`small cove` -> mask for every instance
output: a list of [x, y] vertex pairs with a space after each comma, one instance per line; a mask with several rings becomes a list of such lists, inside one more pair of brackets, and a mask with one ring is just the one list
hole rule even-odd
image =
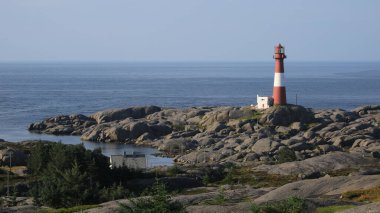
[[162, 166], [166, 165], [168, 166], [173, 165], [173, 158], [155, 156], [160, 152], [156, 148], [137, 146], [133, 144], [113, 143], [96, 142], [86, 141], [82, 141], [79, 136], [57, 136], [53, 135], [39, 134], [31, 133], [26, 130], [22, 130], [10, 133], [7, 137], [1, 138], [7, 141], [15, 142], [27, 140], [46, 140], [50, 141], [61, 142], [65, 144], [83, 144], [86, 149], [93, 150], [99, 147], [105, 156], [117, 155], [127, 153], [127, 154], [138, 153], [145, 154], [147, 159], [147, 163], [148, 167]]

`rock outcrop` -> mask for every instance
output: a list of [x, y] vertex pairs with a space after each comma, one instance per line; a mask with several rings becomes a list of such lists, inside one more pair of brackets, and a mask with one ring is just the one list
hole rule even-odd
[[[367, 189], [380, 186], [380, 121], [380, 106], [366, 106], [357, 108], [351, 111], [340, 109], [313, 110], [294, 105], [274, 106], [266, 110], [260, 110], [250, 107], [195, 107], [183, 109], [163, 108], [153, 106], [101, 111], [88, 116], [78, 115], [53, 117], [30, 125], [29, 130], [40, 133], [51, 134], [81, 135], [82, 140], [105, 142], [122, 142], [155, 147], [173, 157], [177, 164], [188, 169], [175, 179], [168, 178], [167, 182], [175, 183], [175, 180], [182, 180], [178, 184], [183, 184], [186, 177], [197, 181], [197, 186], [201, 184], [200, 177], [216, 177], [221, 180], [231, 173], [231, 182], [262, 177], [283, 181], [285, 185], [268, 188], [253, 189], [248, 186], [225, 190], [223, 196], [236, 202], [227, 206], [209, 205], [201, 201], [217, 198], [220, 194], [215, 190], [194, 195], [180, 195], [173, 198], [186, 205], [188, 212], [245, 212], [250, 210], [250, 202], [260, 203], [281, 200], [294, 196], [303, 198], [317, 206], [324, 206], [317, 203], [340, 203], [340, 195], [345, 192], [361, 189]], [[89, 210], [89, 212], [112, 212], [118, 207], [118, 203], [131, 203], [127, 199], [100, 204], [97, 208]], [[227, 165], [237, 166], [236, 172], [243, 176], [236, 178]], [[367, 207], [358, 207], [358, 212], [378, 204], [371, 204]], [[298, 181], [290, 183], [293, 179]]]
[[296, 175], [300, 177], [307, 177], [313, 174], [318, 173], [325, 173], [345, 169], [357, 169], [363, 167], [375, 166], [379, 165], [379, 161], [371, 157], [364, 157], [361, 155], [356, 153], [352, 154], [343, 152], [334, 152], [315, 157], [300, 161], [289, 162], [275, 165], [261, 165], [253, 169], [256, 171], [261, 171], [266, 172], [270, 174], [289, 175]]
[[109, 110], [95, 113], [87, 117], [83, 115], [59, 116], [32, 124], [29, 129], [40, 133], [81, 135], [82, 140], [105, 142], [121, 142], [156, 147], [175, 157], [177, 163], [190, 164], [200, 162], [209, 163], [232, 162], [243, 163], [252, 161], [275, 162], [281, 158], [280, 150], [286, 148], [291, 150], [298, 160], [302, 160], [338, 151], [355, 153], [376, 158], [380, 157], [380, 130], [379, 126], [380, 118], [379, 106], [368, 106], [349, 111], [340, 109], [314, 110], [295, 105], [274, 106], [266, 110], [257, 110], [251, 107], [195, 107], [183, 109], [163, 108], [154, 106], [142, 107], [133, 107], [125, 109]]
[[127, 118], [132, 118], [137, 119], [142, 118], [153, 113], [161, 111], [161, 108], [156, 106], [148, 106], [146, 107], [133, 107], [125, 109], [115, 109], [107, 110], [95, 113], [91, 115], [90, 114], [90, 118], [95, 119], [98, 124], [108, 122], [123, 120]]
[[95, 120], [83, 115], [79, 114], [77, 115], [62, 115], [50, 118], [43, 121], [34, 123], [29, 126], [29, 131], [40, 133], [58, 135], [80, 135], [84, 133], [84, 129], [96, 124]]
[[313, 121], [314, 117], [312, 111], [301, 106], [297, 105], [287, 105], [283, 106], [275, 106], [268, 109], [264, 111], [263, 115], [260, 119], [260, 123], [265, 124], [267, 124], [277, 126], [287, 126], [294, 122], [308, 123]]
[[255, 203], [259, 203], [277, 200], [280, 200], [295, 196], [302, 198], [310, 198], [324, 196], [334, 196], [338, 198], [342, 193], [362, 189], [369, 189], [380, 185], [380, 175], [370, 175], [368, 176], [351, 176], [329, 177], [325, 177], [317, 179], [303, 180], [287, 184], [271, 191], [264, 195], [254, 200]]

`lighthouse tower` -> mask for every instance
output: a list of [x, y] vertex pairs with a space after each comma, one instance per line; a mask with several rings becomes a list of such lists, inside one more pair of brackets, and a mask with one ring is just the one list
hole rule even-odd
[[286, 91], [284, 83], [284, 65], [283, 61], [286, 57], [284, 48], [281, 44], [277, 44], [279, 45], [275, 46], [273, 59], [274, 57], [275, 61], [275, 73], [274, 78], [273, 97], [274, 105], [286, 105]]

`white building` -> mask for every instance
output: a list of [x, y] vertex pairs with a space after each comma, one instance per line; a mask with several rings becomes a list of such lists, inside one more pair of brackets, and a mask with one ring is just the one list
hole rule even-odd
[[125, 167], [133, 169], [146, 169], [147, 167], [147, 160], [145, 154], [140, 154], [134, 153], [129, 155], [125, 153], [123, 154], [125, 155], [111, 155], [110, 160], [110, 168], [114, 168], [121, 167], [125, 166]]
[[257, 95], [257, 109], [266, 109], [272, 106], [273, 106], [273, 97], [269, 96], [261, 96]]

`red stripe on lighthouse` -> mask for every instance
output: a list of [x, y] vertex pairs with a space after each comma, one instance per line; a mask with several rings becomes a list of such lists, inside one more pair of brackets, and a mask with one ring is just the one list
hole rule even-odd
[[274, 82], [273, 93], [274, 105], [286, 105], [286, 92], [284, 78], [284, 66], [283, 61], [286, 57], [285, 53], [284, 52], [284, 47], [279, 44], [275, 47], [274, 57], [275, 61], [275, 71]]

